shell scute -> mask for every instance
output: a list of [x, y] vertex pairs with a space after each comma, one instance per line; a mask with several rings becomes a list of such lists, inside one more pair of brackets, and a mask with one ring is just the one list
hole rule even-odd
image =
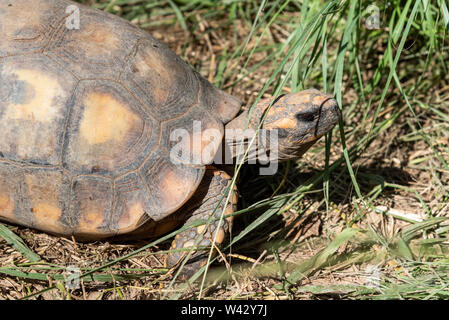
[[92, 81], [82, 81], [76, 90], [72, 104], [72, 109], [64, 145], [63, 163], [64, 167], [72, 172], [80, 174], [97, 174], [111, 176], [117, 176], [131, 170], [136, 169], [146, 156], [158, 143], [159, 131], [159, 123], [146, 113], [136, 100], [119, 84], [107, 81]]
[[48, 58], [42, 55], [32, 55], [25, 58], [21, 56], [9, 57], [0, 62], [0, 111], [0, 149], [2, 156], [15, 161], [46, 165], [58, 165], [60, 161], [60, 151], [62, 147], [62, 134], [64, 130], [65, 120], [68, 114], [67, 107], [70, 103], [72, 94], [77, 80], [60, 68]]
[[135, 49], [134, 54], [130, 57], [125, 66], [124, 71], [120, 79], [134, 94], [142, 98], [143, 102], [156, 118], [162, 121], [174, 118], [183, 114], [196, 103], [199, 89], [199, 83], [196, 74], [191, 68], [164, 45], [156, 40], [150, 37], [140, 40]]
[[[71, 232], [70, 224], [67, 219], [67, 215], [70, 193], [70, 178], [59, 169], [37, 168], [25, 168], [23, 174], [24, 187], [23, 190], [23, 210], [31, 216], [32, 227], [49, 232], [59, 234], [66, 234]], [[45, 185], [41, 181], [46, 181]]]
[[119, 19], [108, 13], [76, 4], [79, 9], [80, 24], [78, 28], [73, 28], [61, 27], [55, 33], [46, 49], [45, 53], [63, 65], [66, 66], [81, 79], [90, 79], [94, 78], [111, 79], [117, 79], [122, 69], [125, 60], [137, 40], [135, 33], [135, 27], [126, 21]]
[[3, 57], [33, 53], [42, 51], [48, 43], [53, 34], [55, 29], [62, 23], [65, 16], [65, 10], [68, 4], [62, 1], [44, 0], [10, 0], [0, 2], [0, 31], [2, 36], [0, 38], [0, 58]]
[[153, 220], [158, 221], [162, 219], [178, 209], [189, 199], [196, 190], [203, 177], [205, 171], [204, 167], [190, 167], [182, 165], [176, 165], [164, 151], [160, 150], [156, 150], [144, 164], [140, 172], [143, 178], [150, 200], [150, 209], [147, 213]]
[[72, 192], [70, 210], [69, 216], [70, 216], [72, 231], [74, 235], [81, 239], [85, 238], [89, 239], [96, 238], [100, 235], [103, 237], [113, 236], [114, 232], [110, 229], [110, 225], [113, 202], [113, 185], [111, 181], [102, 178], [91, 176], [81, 176], [74, 180], [72, 186]]
[[121, 234], [125, 234], [129, 232], [134, 231], [150, 219], [149, 215], [145, 212], [151, 212], [151, 207], [148, 194], [138, 173], [133, 172], [115, 181], [114, 188], [115, 196], [114, 211], [111, 221], [111, 229], [113, 229], [117, 235]]

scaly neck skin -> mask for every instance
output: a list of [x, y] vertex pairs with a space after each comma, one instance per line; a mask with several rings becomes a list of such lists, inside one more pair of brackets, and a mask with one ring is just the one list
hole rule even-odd
[[[242, 160], [242, 158], [246, 155], [244, 163], [255, 163], [259, 160], [264, 163], [270, 162], [283, 162], [292, 159], [298, 159], [322, 136], [315, 137], [306, 141], [301, 141], [296, 144], [286, 143], [289, 138], [281, 136], [281, 133], [275, 129], [266, 129], [263, 125], [258, 132], [260, 120], [256, 121], [252, 120], [248, 121], [248, 112], [246, 111], [241, 115], [225, 126], [225, 136], [223, 140], [224, 144], [222, 147], [222, 160], [224, 164], [234, 164]], [[247, 150], [250, 143], [251, 147]], [[240, 128], [248, 128], [245, 130]]]
[[[246, 152], [249, 144], [255, 135], [261, 120], [263, 113], [269, 105], [264, 103], [258, 103], [250, 114], [248, 110], [243, 112], [237, 117], [225, 126], [225, 131], [223, 151], [223, 160], [225, 164], [235, 164], [237, 160], [242, 158]], [[258, 155], [253, 152], [248, 152], [247, 158], [245, 162], [256, 159]], [[251, 146], [256, 146], [257, 138]]]
[[[223, 140], [224, 144], [223, 149], [223, 160], [225, 164], [234, 164], [241, 161], [246, 153], [245, 162], [254, 163], [258, 161], [265, 163], [269, 161], [267, 157], [271, 156], [270, 161], [283, 161], [278, 156], [270, 153], [270, 147], [279, 141], [272, 139], [276, 138], [272, 136], [273, 130], [264, 130], [263, 127], [259, 129], [259, 125], [265, 111], [269, 105], [270, 101], [265, 100], [255, 106], [251, 113], [249, 111], [245, 111], [225, 126], [225, 135]], [[247, 150], [250, 144], [251, 142], [251, 148]]]
[[[255, 129], [251, 127], [251, 123], [248, 123], [248, 111], [245, 111], [240, 115], [232, 121], [225, 126], [225, 132], [223, 142], [224, 142], [223, 157], [225, 164], [233, 164], [238, 160], [235, 160], [244, 156], [249, 141], [247, 136], [246, 140], [244, 135], [245, 131], [244, 128], [251, 129]], [[246, 132], [250, 132], [248, 129]]]

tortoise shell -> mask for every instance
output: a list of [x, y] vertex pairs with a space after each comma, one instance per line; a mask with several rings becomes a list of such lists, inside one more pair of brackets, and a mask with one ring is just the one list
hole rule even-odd
[[[121, 18], [65, 0], [5, 0], [0, 5], [0, 219], [53, 233], [91, 238], [99, 238], [129, 233], [149, 221], [160, 221], [181, 207], [194, 193], [203, 177], [208, 159], [196, 166], [176, 164], [171, 161], [169, 153], [173, 145], [170, 136], [176, 128], [184, 128], [193, 137], [195, 133], [193, 126], [194, 121], [200, 121], [203, 130], [214, 128], [223, 134], [223, 125], [232, 119], [240, 109], [240, 101], [214, 87], [159, 41]], [[66, 21], [71, 18], [73, 6], [79, 11], [80, 29], [69, 28]], [[192, 152], [202, 152], [202, 147]]]

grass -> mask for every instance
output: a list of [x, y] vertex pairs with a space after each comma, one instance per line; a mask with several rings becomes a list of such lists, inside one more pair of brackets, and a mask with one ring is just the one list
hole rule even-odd
[[[282, 165], [276, 176], [257, 176], [258, 168], [239, 165], [240, 179], [236, 182], [241, 192], [240, 208], [230, 243], [214, 261], [223, 259], [206, 273], [198, 272], [195, 276], [200, 282], [183, 282], [159, 264], [160, 259], [168, 250], [170, 239], [182, 229], [145, 244], [79, 244], [21, 228], [0, 226], [0, 273], [4, 275], [0, 288], [0, 297], [9, 299], [26, 298], [119, 299], [138, 298], [267, 299], [335, 298], [340, 299], [445, 299], [448, 295], [448, 249], [449, 115], [448, 39], [449, 13], [446, 1], [374, 1], [379, 11], [379, 25], [371, 29], [373, 2], [349, 0], [259, 1], [176, 1], [111, 0], [107, 1], [79, 1], [123, 17], [145, 29], [166, 43], [212, 83], [246, 102], [249, 109], [259, 98], [314, 87], [334, 94], [344, 114], [341, 123], [300, 160]], [[81, 266], [82, 289], [70, 290], [64, 287], [64, 271], [68, 264]]]

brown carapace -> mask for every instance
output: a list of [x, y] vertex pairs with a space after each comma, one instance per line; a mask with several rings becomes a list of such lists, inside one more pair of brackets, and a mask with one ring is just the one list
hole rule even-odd
[[[214, 129], [223, 138], [226, 124], [234, 128], [246, 114], [236, 117], [242, 107], [239, 100], [214, 87], [159, 41], [121, 18], [65, 0], [4, 0], [0, 5], [0, 220], [41, 230], [54, 234], [88, 240], [111, 238], [120, 236], [145, 238], [159, 236], [195, 218], [206, 218], [214, 212], [232, 213], [236, 208], [238, 190], [234, 190], [229, 204], [221, 204], [218, 200], [228, 186], [231, 177], [218, 168], [209, 166], [211, 159], [192, 165], [172, 162], [170, 154], [173, 144], [171, 137], [175, 130], [182, 129], [195, 139], [194, 123], [202, 123], [201, 130]], [[306, 142], [314, 141], [333, 127], [340, 116], [333, 99], [326, 105], [321, 98], [328, 97], [316, 91], [302, 96], [288, 95], [267, 112], [266, 129], [281, 128], [295, 150]], [[202, 245], [209, 245], [214, 231], [218, 245], [223, 242], [231, 226], [231, 219], [219, 225], [215, 220], [209, 226], [180, 233], [174, 240], [173, 247], [189, 247], [197, 234], [204, 234]], [[300, 136], [298, 126], [304, 125], [303, 118], [291, 117], [294, 105], [301, 105], [311, 129], [309, 136]], [[79, 28], [68, 28], [67, 21], [73, 13], [73, 5], [78, 10]], [[253, 114], [251, 121], [256, 123], [265, 109], [261, 103], [262, 112]], [[169, 265], [174, 265], [180, 257], [173, 255], [167, 259]], [[202, 153], [207, 141], [203, 141], [193, 153]], [[220, 146], [216, 145], [210, 152], [214, 154]]]

